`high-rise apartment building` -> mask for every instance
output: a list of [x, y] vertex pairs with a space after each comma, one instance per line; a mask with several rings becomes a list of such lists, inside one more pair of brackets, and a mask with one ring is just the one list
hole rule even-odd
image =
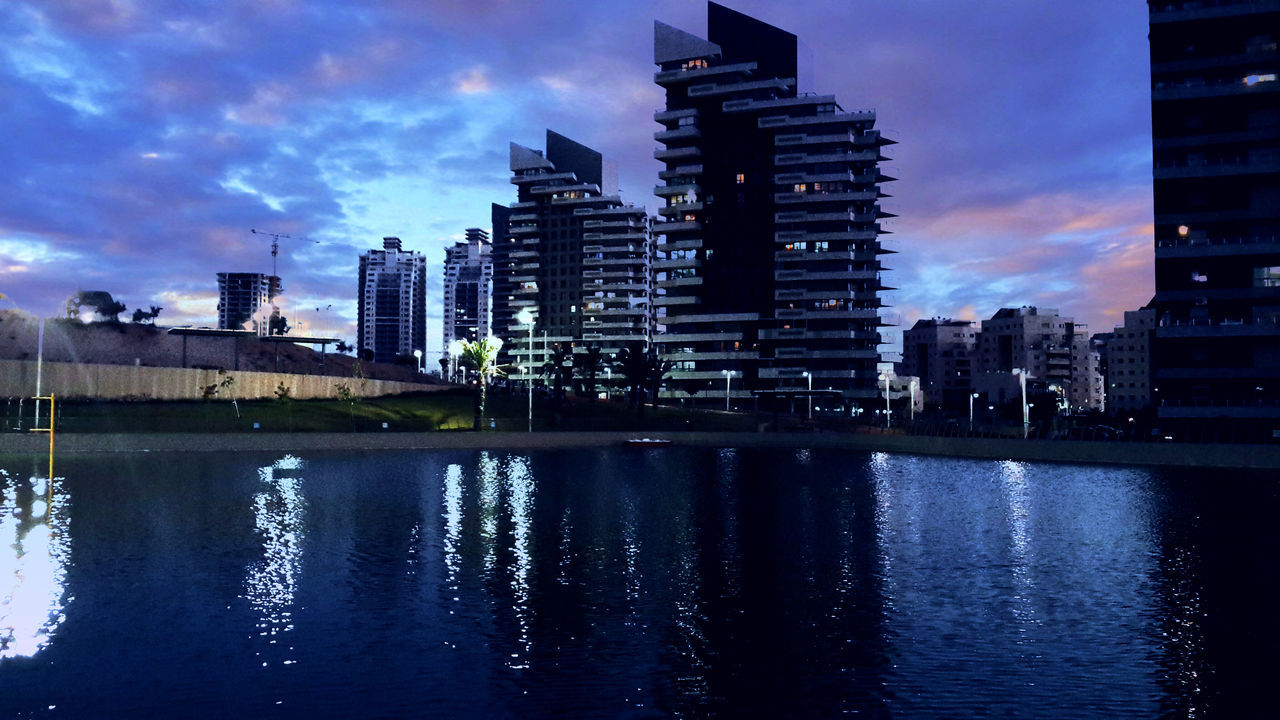
[[971, 389], [972, 362], [977, 333], [971, 321], [954, 320], [947, 318], [919, 319], [912, 328], [903, 333], [903, 375], [919, 377], [925, 404], [955, 409], [966, 407], [967, 396]]
[[360, 356], [379, 362], [412, 362], [413, 350], [426, 352], [426, 259], [416, 252], [403, 250], [401, 240], [396, 237], [385, 237], [383, 241], [383, 250], [369, 250], [360, 256], [358, 298], [358, 339]]
[[[662, 222], [655, 223], [658, 341], [665, 357], [675, 363], [674, 380], [719, 381], [730, 371], [739, 379], [728, 390], [734, 396], [804, 393], [812, 376], [814, 390], [836, 391], [844, 404], [875, 403], [881, 335], [881, 233], [880, 184], [890, 180], [878, 170], [882, 146], [892, 143], [876, 131], [873, 110], [844, 111], [833, 96], [808, 93], [808, 54], [795, 35], [719, 5], [709, 2], [707, 40], [658, 22], [655, 26], [655, 82], [666, 91], [666, 107], [654, 115], [658, 124], [656, 158], [666, 164], [655, 192], [663, 200]], [[725, 384], [713, 381], [703, 395], [724, 397]]]
[[467, 228], [464, 240], [445, 250], [446, 255], [443, 270], [443, 347], [446, 358], [450, 344], [455, 340], [475, 341], [490, 334], [492, 278], [491, 246], [488, 232], [479, 228]]
[[218, 313], [218, 329], [229, 329], [233, 330], [248, 329], [260, 334], [266, 334], [271, 301], [281, 293], [282, 287], [278, 277], [261, 273], [238, 273], [222, 272], [217, 274], [219, 292]]
[[[630, 341], [649, 342], [652, 323], [650, 301], [652, 251], [645, 209], [623, 204], [618, 194], [616, 168], [596, 151], [548, 129], [545, 153], [513, 143], [510, 147], [511, 182], [517, 187], [517, 202], [504, 209], [494, 208], [494, 333], [505, 340], [504, 355], [521, 367], [512, 377], [525, 378], [531, 365], [538, 375], [548, 349], [559, 343], [580, 349], [592, 343], [610, 355]], [[527, 308], [536, 318], [532, 348], [529, 343], [529, 328], [517, 318]]]
[[1233, 418], [1280, 433], [1280, 51], [1280, 0], [1157, 0], [1149, 3], [1152, 97], [1156, 314], [1153, 391], [1160, 419]]

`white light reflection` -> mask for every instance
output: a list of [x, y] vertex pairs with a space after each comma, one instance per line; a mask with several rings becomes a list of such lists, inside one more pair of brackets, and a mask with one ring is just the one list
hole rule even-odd
[[1019, 631], [1026, 632], [1026, 625], [1037, 623], [1032, 597], [1036, 585], [1029, 571], [1034, 561], [1029, 538], [1029, 496], [1024, 463], [1003, 460], [1000, 464], [1002, 480], [1002, 488], [1006, 496], [1007, 516], [1011, 539], [1012, 571], [1015, 588], [1013, 615], [1023, 625]]
[[0, 662], [11, 658], [32, 657], [48, 646], [65, 617], [64, 607], [74, 599], [65, 596], [65, 582], [70, 553], [66, 500], [60, 481], [55, 479], [52, 488], [53, 505], [50, 509], [46, 500], [49, 490], [46, 480], [36, 477], [24, 482], [11, 478], [4, 470], [0, 471], [0, 581]]
[[513, 542], [512, 553], [516, 561], [511, 584], [513, 592], [513, 606], [520, 629], [519, 641], [522, 652], [512, 652], [507, 664], [514, 669], [528, 669], [532, 646], [530, 631], [531, 620], [529, 575], [531, 568], [531, 518], [534, 490], [534, 481], [526, 457], [513, 457], [508, 460], [506, 471], [508, 483], [508, 499], [513, 528]]
[[498, 516], [500, 488], [499, 471], [499, 464], [496, 458], [485, 452], [481, 454], [479, 465], [481, 530], [482, 541], [485, 549], [484, 560], [486, 575], [490, 574], [496, 563], [496, 552], [498, 529]]
[[[254, 495], [255, 526], [263, 546], [263, 560], [248, 566], [245, 587], [245, 597], [259, 617], [256, 626], [259, 636], [268, 638], [271, 645], [278, 644], [278, 635], [293, 629], [294, 623], [292, 608], [299, 580], [302, 545], [305, 536], [304, 513], [305, 498], [297, 472], [303, 467], [300, 459], [289, 455], [270, 466], [259, 468], [259, 477], [266, 489]], [[284, 664], [292, 664], [293, 659], [286, 658]]]
[[[463, 470], [460, 464], [451, 464], [447, 467], [443, 497], [445, 528], [445, 534], [443, 547], [445, 567], [447, 571], [446, 582], [452, 601], [458, 603], [458, 577], [461, 561], [459, 550], [462, 515], [462, 492], [461, 485]], [[454, 615], [454, 610], [450, 609], [449, 613]]]

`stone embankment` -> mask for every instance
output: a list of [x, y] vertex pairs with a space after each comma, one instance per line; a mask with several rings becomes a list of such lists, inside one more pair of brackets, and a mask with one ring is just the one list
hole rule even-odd
[[[951, 438], [873, 434], [686, 432], [658, 433], [587, 432], [464, 432], [386, 433], [204, 434], [126, 434], [110, 435], [70, 434], [58, 436], [59, 453], [164, 452], [306, 452], [323, 451], [449, 449], [526, 450], [599, 447], [625, 444], [629, 439], [642, 436], [670, 440], [672, 445], [706, 447], [756, 447], [786, 449], [821, 448], [865, 452], [885, 452], [1002, 460], [1241, 469], [1280, 470], [1280, 446], [1159, 444], [1005, 439]], [[0, 453], [40, 453], [47, 450], [47, 438], [15, 434], [0, 434]]]

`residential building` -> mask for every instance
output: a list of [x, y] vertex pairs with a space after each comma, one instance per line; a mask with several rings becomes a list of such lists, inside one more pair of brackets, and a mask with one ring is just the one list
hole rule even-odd
[[283, 291], [279, 277], [260, 273], [219, 272], [217, 276], [219, 292], [218, 313], [218, 329], [247, 329], [261, 335], [267, 333], [267, 321], [273, 299]]
[[1280, 0], [1161, 0], [1149, 3], [1152, 105], [1156, 329], [1152, 353], [1154, 394], [1163, 428], [1210, 419], [1221, 429], [1223, 418], [1260, 431], [1255, 436], [1280, 436], [1280, 51]]
[[976, 374], [1011, 374], [1014, 368], [1027, 373], [1028, 382], [1043, 384], [1046, 391], [1058, 397], [1059, 411], [1080, 411], [1101, 409], [1101, 380], [1098, 376], [1098, 355], [1090, 349], [1088, 326], [1058, 315], [1057, 309], [1025, 307], [1018, 308], [1002, 308], [990, 319], [982, 321], [976, 344], [977, 351]]
[[[520, 367], [510, 377], [527, 380], [530, 367], [537, 376], [549, 353], [557, 344], [573, 346], [581, 352], [591, 343], [610, 356], [629, 342], [649, 343], [653, 316], [650, 303], [652, 250], [645, 209], [624, 204], [618, 195], [616, 167], [596, 151], [548, 129], [545, 152], [511, 143], [510, 150], [511, 183], [517, 187], [517, 202], [494, 215], [495, 242], [493, 252], [495, 283], [493, 331], [506, 341], [504, 357]], [[531, 346], [528, 325], [520, 323], [519, 314], [526, 308], [536, 317]]]
[[881, 242], [880, 184], [893, 179], [879, 172], [880, 148], [891, 143], [876, 131], [874, 110], [844, 111], [834, 96], [808, 92], [808, 53], [795, 35], [714, 3], [709, 3], [707, 39], [655, 22], [655, 82], [666, 91], [666, 106], [653, 116], [661, 127], [655, 158], [665, 163], [655, 193], [662, 199], [661, 222], [655, 223], [658, 342], [664, 357], [676, 363], [673, 380], [713, 381], [705, 396], [725, 396], [718, 381], [726, 371], [737, 372], [744, 380], [729, 391], [734, 398], [804, 392], [812, 375], [814, 390], [837, 390], [844, 405], [875, 403], [881, 324], [881, 255], [887, 252]]
[[426, 352], [426, 258], [414, 251], [405, 251], [398, 237], [384, 237], [382, 250], [370, 250], [360, 256], [358, 298], [358, 340], [360, 357], [379, 362], [413, 362], [413, 351]]
[[464, 240], [445, 250], [445, 260], [443, 268], [443, 331], [442, 357], [448, 359], [448, 347], [456, 340], [475, 341], [490, 335], [491, 301], [493, 268], [490, 254], [491, 248], [488, 231], [478, 228], [467, 228]]
[[972, 362], [977, 332], [971, 321], [955, 320], [947, 318], [919, 319], [912, 328], [903, 333], [903, 374], [919, 377], [925, 403], [931, 406], [958, 409], [966, 408], [972, 383]]
[[1151, 354], [1156, 326], [1156, 310], [1146, 308], [1134, 311], [1125, 311], [1124, 324], [1116, 327], [1107, 340], [1106, 387], [1106, 409], [1113, 414], [1140, 411], [1152, 406], [1152, 373]]

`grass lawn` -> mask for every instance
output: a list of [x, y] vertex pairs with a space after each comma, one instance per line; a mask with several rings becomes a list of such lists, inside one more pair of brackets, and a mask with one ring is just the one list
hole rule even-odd
[[[269, 400], [241, 401], [237, 407], [227, 400], [158, 402], [58, 402], [58, 433], [277, 432], [365, 432], [386, 430], [400, 432], [461, 431], [471, 430], [475, 411], [471, 392], [459, 390], [366, 399], [351, 405], [338, 400], [279, 401]], [[555, 413], [549, 403], [535, 400], [534, 429], [539, 431], [756, 430], [756, 420], [752, 415], [702, 411], [688, 411], [670, 407], [646, 408], [643, 420], [623, 403], [568, 398]], [[491, 393], [488, 398], [485, 426], [498, 430], [517, 431], [527, 429], [527, 396]], [[12, 407], [3, 424], [6, 431], [17, 426], [16, 409]], [[31, 408], [27, 406], [21, 427], [31, 427]]]

